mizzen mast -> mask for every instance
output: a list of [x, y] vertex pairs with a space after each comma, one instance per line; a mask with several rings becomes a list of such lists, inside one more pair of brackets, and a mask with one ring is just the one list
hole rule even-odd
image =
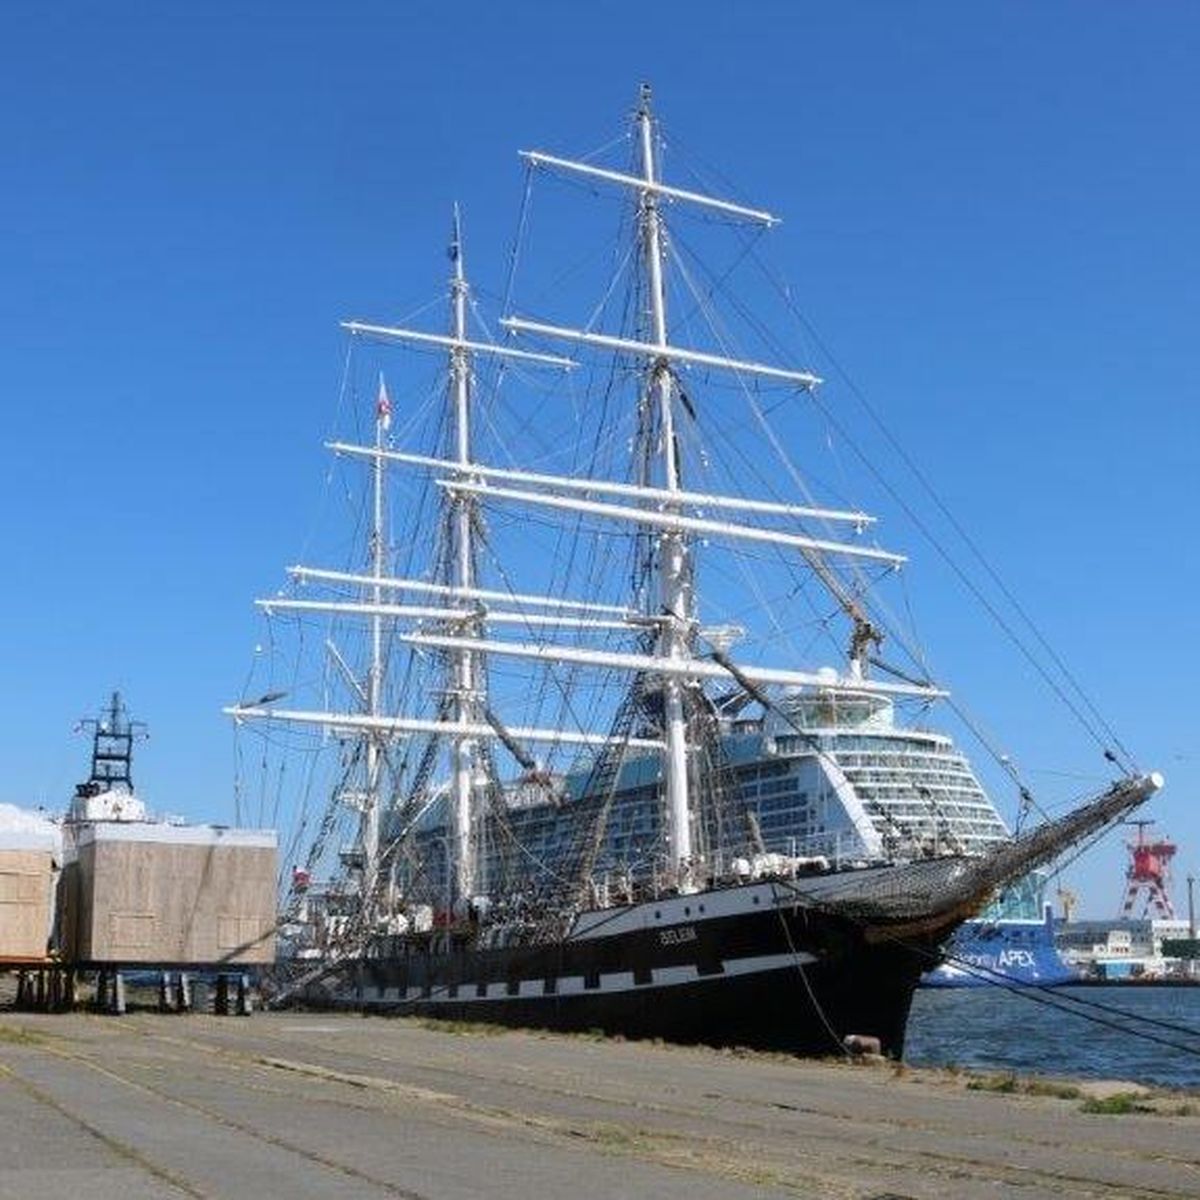
[[[372, 905], [378, 889], [380, 812], [380, 779], [384, 755], [378, 732], [371, 730], [366, 735], [366, 787], [361, 811], [362, 875], [362, 896], [365, 906]], [[377, 607], [382, 601], [382, 582], [385, 577], [384, 474], [386, 440], [391, 421], [391, 407], [384, 379], [381, 372], [375, 416], [375, 432], [372, 468], [371, 587], [372, 600]], [[376, 720], [381, 716], [383, 672], [383, 617], [374, 614], [371, 619], [371, 655], [368, 669], [366, 707], [368, 716]]]

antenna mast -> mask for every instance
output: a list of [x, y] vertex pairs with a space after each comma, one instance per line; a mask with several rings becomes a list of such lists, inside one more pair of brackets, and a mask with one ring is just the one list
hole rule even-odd
[[113, 691], [107, 710], [103, 710], [98, 718], [81, 719], [76, 729], [90, 731], [94, 737], [90, 779], [76, 789], [83, 794], [93, 795], [120, 785], [132, 792], [133, 783], [131, 774], [133, 743], [149, 736], [145, 722], [129, 720], [126, 708], [119, 692]]

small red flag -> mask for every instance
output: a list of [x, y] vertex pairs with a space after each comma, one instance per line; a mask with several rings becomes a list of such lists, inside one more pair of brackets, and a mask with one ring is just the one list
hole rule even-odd
[[377, 418], [385, 430], [390, 429], [391, 419], [391, 406], [384, 380], [381, 374], [377, 403]]

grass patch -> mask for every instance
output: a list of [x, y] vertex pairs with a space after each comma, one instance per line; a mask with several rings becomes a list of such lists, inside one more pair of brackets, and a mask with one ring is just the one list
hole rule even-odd
[[580, 1137], [599, 1145], [611, 1148], [636, 1148], [643, 1140], [639, 1134], [619, 1126], [602, 1124], [579, 1129], [570, 1129], [569, 1133], [573, 1136]]
[[562, 1037], [577, 1040], [592, 1042], [605, 1042], [620, 1043], [626, 1040], [622, 1034], [611, 1034], [600, 1028], [593, 1027], [585, 1030], [528, 1030], [527, 1032], [539, 1033], [553, 1038]]
[[1091, 1097], [1085, 1100], [1081, 1106], [1081, 1111], [1085, 1113], [1108, 1115], [1122, 1115], [1136, 1113], [1152, 1113], [1156, 1110], [1142, 1102], [1142, 1097], [1135, 1093], [1122, 1092], [1103, 1097]]
[[1043, 1079], [1033, 1078], [1023, 1082], [1021, 1090], [1027, 1094], [1069, 1100], [1079, 1099], [1083, 1094], [1079, 1086]]
[[418, 1017], [409, 1017], [409, 1021], [418, 1027], [432, 1031], [463, 1036], [498, 1036], [512, 1031], [509, 1027], [498, 1023], [475, 1021], [457, 1021]]
[[1015, 1073], [1008, 1073], [970, 1079], [966, 1084], [967, 1090], [980, 1091], [1003, 1094], [1010, 1094], [1018, 1092], [1018, 1082]]
[[1036, 1077], [1022, 1078], [1017, 1076], [1015, 1072], [1007, 1072], [983, 1077], [971, 1077], [966, 1084], [967, 1090], [988, 1092], [1000, 1094], [1016, 1094], [1046, 1097], [1068, 1100], [1079, 1099], [1084, 1093], [1075, 1085]]

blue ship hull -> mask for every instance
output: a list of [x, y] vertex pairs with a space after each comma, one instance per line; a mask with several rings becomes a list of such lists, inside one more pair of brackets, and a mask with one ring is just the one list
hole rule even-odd
[[1062, 960], [1055, 946], [1051, 921], [1048, 914], [1045, 920], [1009, 918], [971, 920], [964, 924], [944, 946], [945, 961], [922, 977], [922, 986], [933, 987], [1028, 986], [1047, 987], [1076, 982], [1080, 976]]

